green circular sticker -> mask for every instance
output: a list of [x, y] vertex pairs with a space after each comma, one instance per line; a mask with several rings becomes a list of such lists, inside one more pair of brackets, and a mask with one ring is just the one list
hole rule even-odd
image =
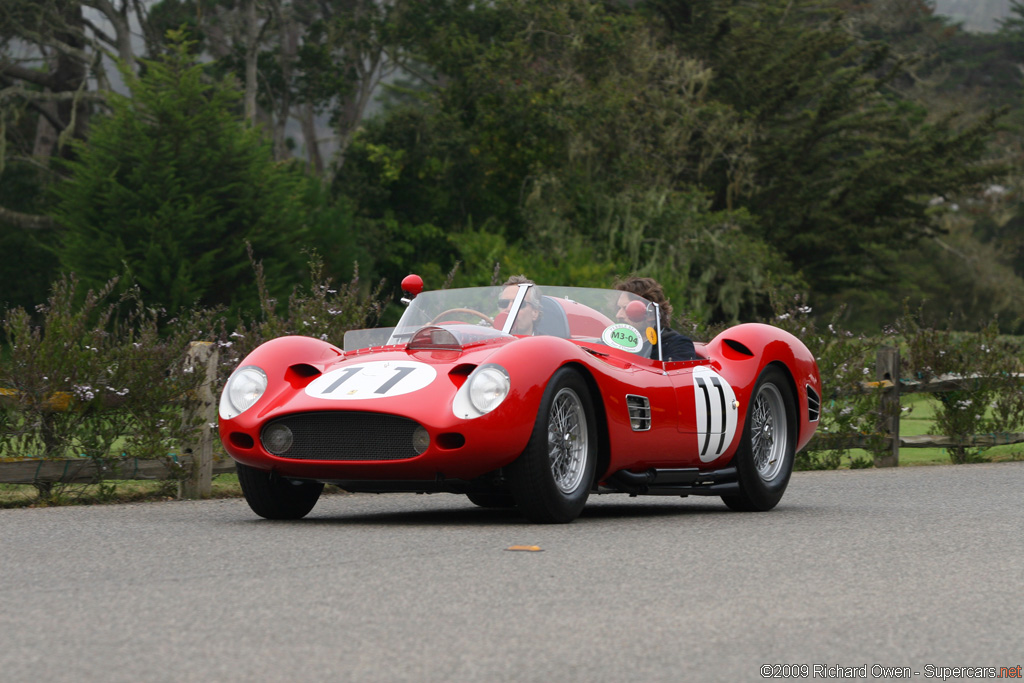
[[617, 324], [609, 326], [605, 329], [602, 335], [602, 340], [606, 345], [634, 353], [642, 349], [643, 344], [643, 339], [639, 331], [629, 324]]

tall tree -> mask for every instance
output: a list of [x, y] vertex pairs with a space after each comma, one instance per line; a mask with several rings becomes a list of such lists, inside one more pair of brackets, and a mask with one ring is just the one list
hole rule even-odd
[[[273, 139], [276, 158], [286, 158], [297, 151], [318, 174], [328, 168], [321, 138], [332, 138], [326, 148], [335, 151], [340, 166], [352, 134], [360, 123], [381, 83], [393, 75], [406, 60], [404, 24], [413, 0], [214, 0], [204, 4], [205, 10], [196, 26], [202, 37], [201, 49], [215, 57], [224, 68], [235, 71], [244, 84], [245, 117], [264, 125]], [[192, 0], [163, 0], [167, 17], [180, 19]], [[292, 120], [300, 124], [304, 148], [293, 151], [287, 129]]]
[[[703, 190], [704, 175], [716, 169], [738, 188], [747, 182], [751, 128], [732, 109], [708, 98], [713, 75], [702, 63], [655, 41], [640, 16], [580, 0], [552, 4], [538, 0], [501, 0], [485, 6], [464, 7], [455, 2], [423, 32], [422, 51], [443, 76], [417, 109], [394, 112], [356, 138], [337, 186], [358, 202], [367, 216], [378, 221], [389, 246], [417, 238], [410, 254], [435, 254], [441, 245], [479, 279], [490, 278], [494, 263], [490, 256], [504, 252], [505, 268], [527, 263], [537, 278], [607, 285], [617, 273], [639, 270], [661, 277], [679, 301], [703, 318], [715, 312], [731, 319], [754, 306], [772, 272], [778, 274], [781, 261], [760, 240], [739, 230], [750, 218], [745, 212], [711, 208]], [[514, 252], [540, 255], [533, 259], [510, 257]]]
[[[651, 0], [649, 5], [661, 15], [670, 40], [683, 52], [700, 57], [716, 74], [711, 85], [712, 97], [735, 108], [757, 128], [752, 153], [757, 160], [751, 191], [741, 203], [760, 218], [761, 235], [802, 271], [817, 292], [833, 293], [850, 286], [880, 286], [891, 273], [880, 268], [885, 253], [914, 245], [937, 230], [929, 200], [963, 191], [997, 174], [1001, 167], [983, 161], [998, 115], [994, 112], [980, 120], [965, 120], [955, 112], [934, 116], [891, 86], [906, 66], [883, 43], [863, 41], [847, 30], [841, 13], [813, 0], [770, 0], [753, 4], [736, 0]], [[725, 176], [714, 183], [717, 206], [731, 205]]]
[[146, 300], [174, 312], [195, 302], [254, 308], [255, 295], [245, 251], [247, 241], [264, 261], [268, 282], [278, 295], [285, 295], [305, 260], [297, 246], [303, 242], [306, 218], [293, 206], [305, 180], [294, 168], [277, 164], [259, 131], [240, 123], [235, 114], [240, 94], [227, 82], [209, 83], [184, 42], [178, 42], [159, 60], [147, 61], [141, 77], [124, 71], [131, 96], [110, 95], [111, 116], [96, 116], [88, 143], [76, 142], [76, 157], [67, 163], [69, 178], [58, 185], [55, 215], [65, 228], [59, 253], [63, 268], [75, 272], [86, 287], [94, 287], [125, 271], [142, 288]]
[[[108, 71], [117, 59], [130, 70], [135, 70], [138, 45], [133, 35], [133, 26], [141, 26], [147, 37], [151, 32], [148, 28], [147, 5], [133, 0], [5, 0], [0, 6], [0, 134], [4, 144], [0, 145], [0, 173], [8, 160], [49, 170], [49, 160], [54, 154], [66, 159], [70, 154], [69, 140], [87, 138], [90, 119], [111, 88], [111, 77]], [[31, 230], [57, 227], [48, 216], [19, 211], [0, 205], [0, 222]], [[18, 135], [8, 134], [14, 128]]]

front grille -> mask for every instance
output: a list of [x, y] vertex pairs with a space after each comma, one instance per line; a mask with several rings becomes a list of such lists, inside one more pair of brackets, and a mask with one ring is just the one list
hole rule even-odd
[[812, 422], [818, 421], [820, 416], [820, 399], [817, 393], [809, 385], [805, 388], [807, 389], [808, 407], [808, 419]]
[[303, 460], [376, 461], [400, 460], [416, 457], [417, 453], [413, 445], [413, 433], [419, 425], [414, 421], [406, 418], [383, 414], [359, 412], [335, 412], [331, 411], [290, 415], [273, 421], [264, 426], [264, 431], [272, 425], [283, 424], [292, 431], [293, 441], [291, 447], [279, 457]]

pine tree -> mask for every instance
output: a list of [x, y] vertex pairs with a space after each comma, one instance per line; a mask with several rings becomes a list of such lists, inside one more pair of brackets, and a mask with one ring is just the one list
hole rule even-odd
[[245, 245], [250, 242], [258, 258], [264, 259], [268, 285], [275, 294], [284, 295], [302, 268], [303, 214], [293, 206], [305, 180], [294, 168], [274, 163], [269, 146], [258, 131], [238, 122], [239, 91], [229, 82], [209, 82], [189, 51], [189, 45], [179, 33], [166, 56], [145, 63], [141, 76], [123, 72], [132, 96], [111, 96], [112, 115], [95, 118], [89, 141], [76, 145], [76, 158], [68, 163], [69, 178], [58, 186], [55, 216], [66, 229], [58, 252], [63, 269], [75, 272], [87, 290], [127, 271], [128, 279], [141, 287], [145, 300], [173, 312], [197, 303], [256, 310], [256, 293]]
[[[738, 202], [760, 218], [760, 236], [783, 253], [819, 293], [834, 293], [846, 287], [884, 286], [892, 273], [880, 267], [897, 251], [912, 248], [937, 230], [929, 204], [935, 197], [952, 196], [1000, 173], [1001, 167], [983, 161], [998, 118], [997, 111], [972, 121], [953, 113], [937, 116], [892, 87], [907, 67], [883, 42], [866, 41], [851, 31], [838, 5], [807, 0], [772, 0], [753, 4], [736, 0], [654, 0], [671, 40], [681, 51], [700, 57], [715, 73], [711, 88], [711, 97], [734, 108], [757, 128], [751, 152], [756, 159], [751, 192]], [[725, 178], [708, 177], [721, 207], [732, 203]]]

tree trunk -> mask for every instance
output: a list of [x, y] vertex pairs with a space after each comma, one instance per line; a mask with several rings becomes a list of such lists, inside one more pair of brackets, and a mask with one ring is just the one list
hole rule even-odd
[[286, 8], [282, 7], [279, 16], [280, 65], [284, 87], [277, 95], [276, 110], [273, 132], [273, 139], [275, 159], [281, 160], [291, 156], [287, 146], [287, 137], [286, 128], [290, 117], [292, 105], [291, 96], [291, 84], [293, 76], [293, 66], [297, 56], [299, 43], [299, 31], [293, 14]]
[[38, 105], [39, 109], [45, 110], [48, 116], [40, 115], [38, 118], [32, 156], [45, 165], [52, 155], [57, 142], [58, 132], [52, 124], [51, 119], [56, 120], [58, 115], [56, 102], [43, 102]]
[[256, 4], [256, 0], [245, 0], [245, 32], [246, 42], [244, 98], [244, 114], [246, 121], [254, 124], [257, 110], [258, 74], [257, 69], [259, 28]]
[[302, 107], [299, 116], [303, 136], [306, 148], [306, 155], [310, 167], [319, 177], [324, 173], [324, 163], [319, 148], [315, 118], [315, 114], [312, 105], [308, 103]]

